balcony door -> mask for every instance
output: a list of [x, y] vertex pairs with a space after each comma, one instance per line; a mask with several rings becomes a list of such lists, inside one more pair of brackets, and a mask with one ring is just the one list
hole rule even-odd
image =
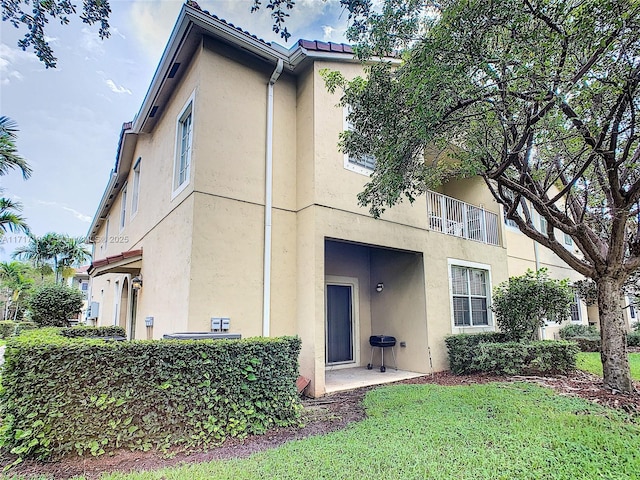
[[326, 294], [325, 299], [326, 312], [325, 331], [325, 361], [327, 366], [352, 366], [358, 361], [357, 322], [357, 279], [341, 277], [328, 277], [325, 289]]

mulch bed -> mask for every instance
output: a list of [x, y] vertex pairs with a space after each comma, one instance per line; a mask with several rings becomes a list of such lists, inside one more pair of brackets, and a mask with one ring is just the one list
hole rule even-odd
[[[249, 437], [243, 440], [229, 439], [222, 446], [203, 452], [189, 454], [176, 452], [169, 456], [153, 452], [134, 452], [123, 450], [97, 457], [68, 457], [56, 462], [25, 461], [6, 473], [30, 477], [43, 476], [54, 479], [65, 479], [82, 474], [89, 479], [95, 479], [105, 472], [117, 471], [126, 472], [158, 469], [185, 463], [198, 463], [214, 460], [246, 457], [254, 453], [273, 448], [287, 442], [342, 429], [351, 423], [365, 418], [362, 400], [365, 394], [374, 387], [366, 387], [315, 399], [304, 399], [303, 428], [294, 427], [274, 429], [263, 435]], [[578, 396], [602, 405], [624, 411], [640, 418], [640, 394], [630, 395], [612, 393], [604, 388], [601, 378], [579, 371], [569, 376], [543, 377], [502, 377], [490, 375], [479, 375], [457, 376], [444, 372], [403, 381], [397, 383], [410, 384], [465, 385], [479, 383], [514, 381], [530, 381], [555, 390], [562, 395]], [[15, 459], [6, 455], [0, 457], [0, 462], [5, 466]], [[640, 392], [640, 381], [635, 388]]]

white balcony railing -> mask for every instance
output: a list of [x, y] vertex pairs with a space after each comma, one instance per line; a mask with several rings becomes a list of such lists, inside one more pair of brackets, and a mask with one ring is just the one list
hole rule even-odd
[[429, 229], [446, 234], [493, 245], [499, 245], [498, 222], [498, 215], [480, 208], [435, 192], [427, 191], [427, 203], [429, 223]]

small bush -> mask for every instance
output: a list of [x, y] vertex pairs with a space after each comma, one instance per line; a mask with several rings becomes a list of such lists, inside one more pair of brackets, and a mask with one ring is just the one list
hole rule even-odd
[[24, 333], [7, 341], [0, 399], [0, 417], [4, 421], [0, 433], [0, 443], [20, 457], [55, 458], [71, 452], [96, 455], [119, 448], [138, 450], [158, 449], [164, 451], [174, 446], [189, 449], [219, 444], [227, 437], [243, 437], [249, 434], [263, 433], [270, 427], [295, 425], [298, 421], [300, 406], [295, 384], [298, 373], [299, 339], [294, 337], [246, 339], [230, 341], [220, 340], [106, 342], [96, 339], [63, 337], [56, 328], [44, 328]]
[[530, 374], [545, 374], [566, 373], [575, 369], [576, 355], [579, 350], [575, 343], [564, 341], [506, 342], [504, 334], [498, 333], [484, 333], [475, 335], [469, 334], [452, 335], [445, 339], [449, 354], [450, 368], [454, 374], [465, 374], [481, 372], [515, 375]]
[[68, 326], [68, 320], [81, 312], [83, 304], [83, 297], [80, 290], [62, 285], [44, 285], [35, 290], [29, 300], [29, 307], [33, 321], [42, 326], [55, 326], [59, 327]]
[[482, 372], [511, 375], [542, 374], [566, 374], [576, 369], [576, 356], [579, 350], [575, 344], [565, 341], [537, 341], [528, 343], [517, 342], [497, 343], [484, 343], [479, 345], [479, 350], [476, 359], [476, 367]]
[[486, 332], [488, 333], [470, 334], [464, 334], [452, 335], [445, 338], [445, 343], [448, 350], [450, 369], [454, 374], [462, 374], [477, 370], [469, 370], [474, 363], [478, 345], [482, 343], [490, 343], [503, 342], [507, 339], [504, 334], [497, 332]]
[[576, 336], [569, 339], [571, 341], [577, 344], [580, 351], [585, 352], [600, 352], [600, 337], [595, 337], [591, 336], [587, 337]]
[[593, 337], [598, 338], [600, 337], [599, 333], [596, 328], [590, 325], [576, 324], [572, 323], [564, 326], [558, 331], [560, 338], [565, 339], [571, 339], [575, 337]]
[[636, 332], [632, 332], [627, 335], [627, 345], [629, 346], [636, 347], [640, 347], [640, 332], [638, 331], [634, 331]]
[[91, 337], [112, 337], [117, 336], [126, 337], [126, 333], [123, 327], [117, 326], [103, 326], [99, 327], [81, 326], [71, 327], [61, 329], [60, 334], [68, 338]]
[[34, 322], [18, 322], [16, 326], [15, 333], [15, 335], [19, 335], [22, 332], [26, 330], [30, 330], [38, 328], [38, 324]]
[[16, 322], [10, 321], [0, 321], [0, 339], [6, 339], [14, 335], [15, 334], [16, 326]]

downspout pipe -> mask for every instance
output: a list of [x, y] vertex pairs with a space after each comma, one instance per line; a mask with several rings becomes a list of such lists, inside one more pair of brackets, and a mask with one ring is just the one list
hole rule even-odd
[[264, 238], [263, 299], [263, 323], [262, 334], [265, 338], [270, 336], [270, 318], [271, 296], [271, 264], [272, 242], [272, 212], [273, 190], [273, 112], [274, 108], [273, 101], [273, 95], [274, 86], [283, 71], [283, 59], [278, 59], [277, 65], [270, 78], [268, 84], [267, 109], [266, 142], [266, 151], [265, 200]]

